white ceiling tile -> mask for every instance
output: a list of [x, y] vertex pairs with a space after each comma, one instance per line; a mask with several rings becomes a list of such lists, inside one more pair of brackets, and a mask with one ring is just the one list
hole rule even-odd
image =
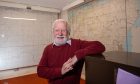
[[20, 4], [19, 3], [23, 4], [32, 5], [30, 6], [35, 5], [45, 7], [53, 8], [60, 9], [61, 9], [65, 6], [75, 1], [76, 0], [2, 0], [0, 1], [11, 2], [16, 3]]

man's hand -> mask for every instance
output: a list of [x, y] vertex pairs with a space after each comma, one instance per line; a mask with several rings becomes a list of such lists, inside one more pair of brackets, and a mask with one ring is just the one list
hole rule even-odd
[[78, 60], [75, 54], [72, 58], [72, 65], [74, 65]]
[[77, 58], [78, 57], [74, 56], [73, 57], [68, 59], [68, 61], [67, 61], [63, 64], [61, 72], [62, 74], [63, 75], [73, 69], [73, 65], [77, 62]]
[[66, 61], [63, 65], [61, 71], [62, 76], [63, 75], [69, 71], [73, 69], [72, 66], [72, 59], [70, 58], [69, 57], [68, 61]]

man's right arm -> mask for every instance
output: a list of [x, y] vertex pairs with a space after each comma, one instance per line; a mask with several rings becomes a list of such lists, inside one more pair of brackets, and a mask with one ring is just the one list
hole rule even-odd
[[38, 76], [48, 79], [54, 79], [62, 76], [61, 73], [61, 68], [56, 68], [58, 67], [54, 68], [50, 68], [45, 66], [40, 66], [40, 64], [37, 68], [37, 72]]
[[53, 67], [55, 68], [51, 67], [48, 67], [47, 64], [47, 53], [48, 51], [47, 46], [44, 50], [42, 57], [37, 68], [37, 72], [38, 76], [49, 79], [53, 79], [57, 78], [61, 76], [61, 67]]
[[73, 63], [72, 65], [72, 59], [71, 58], [69, 59], [65, 62], [61, 68], [56, 68], [58, 67], [54, 68], [50, 68], [46, 66], [41, 65], [43, 66], [39, 65], [37, 69], [38, 76], [49, 79], [54, 79], [60, 77], [68, 72], [73, 69], [72, 67]]

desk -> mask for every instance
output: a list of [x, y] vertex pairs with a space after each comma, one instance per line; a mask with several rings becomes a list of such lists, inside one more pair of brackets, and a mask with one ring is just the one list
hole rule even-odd
[[140, 76], [140, 53], [128, 52], [130, 53], [126, 52], [110, 51], [111, 52], [106, 52], [102, 54], [104, 55], [99, 55], [92, 57], [94, 56], [88, 56], [85, 58], [85, 62], [86, 76], [86, 84], [116, 84], [116, 77], [118, 69], [119, 68], [123, 69], [138, 76]]

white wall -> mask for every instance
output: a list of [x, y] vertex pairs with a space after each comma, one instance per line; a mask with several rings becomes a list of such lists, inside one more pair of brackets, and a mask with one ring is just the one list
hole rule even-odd
[[[31, 10], [14, 8], [2, 7], [0, 7], [0, 70], [10, 69], [14, 68], [27, 66], [36, 65], [38, 64], [40, 59], [42, 55], [43, 50], [46, 45], [52, 42], [52, 23], [56, 18], [57, 20], [58, 15], [57, 13], [53, 13]], [[27, 74], [28, 72], [31, 73], [36, 71], [36, 68], [30, 67], [32, 68], [25, 69], [27, 68], [21, 69], [20, 69], [17, 71], [12, 71], [14, 70], [8, 71], [4, 71], [0, 72], [0, 78], [12, 77], [15, 76]], [[21, 20], [2, 18], [4, 17], [23, 18], [36, 19], [38, 19], [33, 21], [29, 20]]]

